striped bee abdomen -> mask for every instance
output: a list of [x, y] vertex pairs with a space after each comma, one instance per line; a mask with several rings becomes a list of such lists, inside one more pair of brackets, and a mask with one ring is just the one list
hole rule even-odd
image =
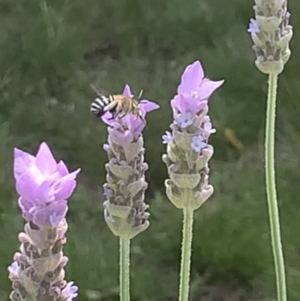
[[106, 111], [104, 110], [106, 106], [110, 104], [113, 102], [113, 98], [110, 96], [100, 96], [94, 100], [91, 104], [90, 108], [90, 112], [98, 117], [101, 117]]

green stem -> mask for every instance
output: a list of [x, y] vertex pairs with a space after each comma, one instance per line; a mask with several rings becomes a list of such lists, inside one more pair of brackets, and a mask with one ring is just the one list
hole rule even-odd
[[130, 299], [130, 239], [125, 237], [120, 237], [120, 301], [129, 301]]
[[192, 237], [193, 227], [193, 210], [188, 208], [183, 208], [183, 233], [182, 244], [181, 253], [182, 251], [181, 258], [180, 278], [179, 295], [179, 301], [188, 301], [189, 293], [189, 284], [190, 274], [191, 256]]
[[276, 193], [275, 172], [274, 155], [275, 133], [275, 124], [276, 102], [276, 96], [278, 76], [277, 74], [270, 74], [269, 77], [268, 96], [267, 103], [265, 149], [265, 161], [266, 183], [268, 205], [271, 235], [272, 244], [276, 275], [277, 293], [277, 301], [287, 301], [286, 290], [286, 282], [284, 260], [281, 241], [280, 227], [278, 205]]

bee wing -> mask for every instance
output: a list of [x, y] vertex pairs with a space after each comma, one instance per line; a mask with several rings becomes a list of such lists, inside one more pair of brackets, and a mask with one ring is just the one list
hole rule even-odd
[[108, 93], [101, 89], [103, 91], [98, 90], [91, 82], [90, 86], [98, 96], [104, 95], [108, 94]]

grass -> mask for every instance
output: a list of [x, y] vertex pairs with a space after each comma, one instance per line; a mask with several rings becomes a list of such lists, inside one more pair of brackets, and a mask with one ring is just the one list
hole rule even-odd
[[[6, 269], [18, 247], [17, 236], [23, 225], [16, 203], [12, 170], [12, 153], [15, 146], [34, 152], [41, 141], [46, 140], [54, 150], [57, 157], [63, 158], [71, 168], [82, 167], [78, 188], [70, 203], [68, 241], [65, 251], [70, 259], [67, 269], [67, 277], [80, 285], [79, 301], [118, 300], [118, 241], [108, 230], [103, 220], [101, 186], [105, 179], [104, 164], [107, 160], [101, 146], [106, 140], [106, 128], [91, 117], [88, 110], [90, 102], [95, 96], [89, 84], [93, 84], [101, 90], [114, 93], [122, 90], [125, 83], [129, 83], [137, 94], [142, 87], [145, 96], [161, 104], [160, 110], [149, 115], [148, 128], [145, 132], [146, 158], [151, 167], [146, 176], [150, 185], [147, 201], [150, 205], [152, 227], [134, 240], [132, 252], [132, 280], [133, 300], [174, 300], [177, 296], [181, 223], [181, 213], [172, 207], [164, 195], [163, 181], [166, 177], [166, 171], [161, 159], [164, 149], [160, 138], [171, 122], [169, 101], [175, 93], [181, 73], [186, 65], [197, 59], [201, 60], [209, 77], [215, 80], [225, 78], [224, 87], [211, 98], [211, 116], [218, 133], [211, 139], [216, 151], [211, 166], [211, 179], [217, 192], [196, 215], [193, 251], [192, 286], [192, 300], [214, 300], [217, 291], [224, 300], [269, 300], [275, 296], [272, 260], [264, 185], [263, 162], [263, 141], [265, 106], [266, 78], [255, 69], [251, 43], [246, 31], [248, 20], [252, 15], [252, 3], [234, 0], [228, 5], [219, 0], [200, 1], [192, 0], [188, 6], [180, 0], [169, 2], [154, 0], [146, 4], [142, 1], [124, 0], [113, 1], [79, 0], [49, 1], [45, 10], [45, 2], [30, 0], [13, 3], [3, 0], [0, 4], [0, 17], [3, 22], [0, 31], [0, 94], [0, 198], [0, 300], [6, 300], [10, 290]], [[277, 159], [277, 175], [284, 248], [287, 267], [289, 301], [299, 300], [300, 263], [298, 226], [299, 164], [299, 105], [300, 89], [297, 81], [300, 60], [297, 55], [300, 45], [296, 31], [291, 46], [293, 54], [280, 80], [278, 120]], [[245, 147], [243, 151], [236, 150], [225, 130], [230, 128]], [[292, 16], [300, 13], [296, 0], [290, 0]], [[300, 27], [299, 20], [292, 18], [294, 28]]]

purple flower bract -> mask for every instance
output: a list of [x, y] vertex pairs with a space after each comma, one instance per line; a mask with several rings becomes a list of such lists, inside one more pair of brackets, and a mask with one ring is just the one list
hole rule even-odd
[[42, 226], [48, 224], [55, 226], [64, 218], [67, 211], [67, 200], [70, 196], [75, 188], [76, 184], [76, 177], [80, 169], [70, 173], [63, 161], [56, 162], [47, 144], [44, 141], [40, 146], [36, 156], [34, 156], [19, 149], [15, 148], [14, 153], [14, 175], [16, 182], [16, 189], [19, 196], [19, 205], [22, 211], [24, 217], [27, 221], [31, 221], [37, 225]]
[[208, 79], [204, 77], [204, 71], [201, 65], [200, 61], [196, 61], [188, 66], [187, 66], [181, 77], [181, 82], [177, 90], [178, 93], [171, 102], [172, 107], [173, 107], [178, 111], [182, 113], [191, 112], [189, 113], [195, 114], [199, 112], [206, 104], [209, 98], [214, 91], [223, 84], [224, 80], [217, 81], [213, 81]]

